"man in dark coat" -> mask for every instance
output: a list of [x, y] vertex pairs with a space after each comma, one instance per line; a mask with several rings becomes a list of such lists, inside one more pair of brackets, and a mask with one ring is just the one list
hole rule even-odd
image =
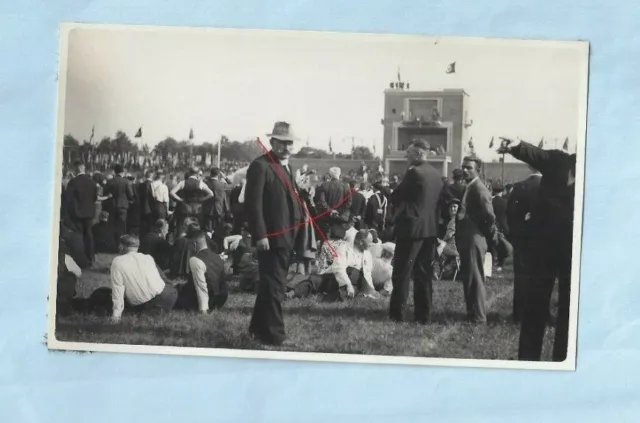
[[479, 177], [481, 166], [481, 160], [475, 157], [464, 157], [462, 167], [467, 184], [458, 213], [458, 221], [456, 231], [456, 242], [461, 260], [461, 272], [468, 319], [473, 322], [482, 324], [486, 323], [486, 301], [484, 263], [484, 259], [488, 249], [497, 244], [497, 231], [495, 225], [495, 219], [490, 192]]
[[284, 300], [287, 273], [291, 262], [294, 249], [303, 250], [306, 241], [298, 236], [304, 236], [304, 215], [293, 173], [289, 165], [294, 139], [287, 122], [277, 122], [270, 136], [271, 151], [255, 159], [248, 168], [245, 196], [245, 209], [252, 239], [257, 245], [260, 280], [258, 291], [249, 330], [258, 340], [266, 344], [281, 345], [286, 338], [281, 304]]
[[407, 150], [407, 158], [410, 167], [401, 182], [391, 194], [390, 198], [397, 211], [394, 221], [395, 226], [396, 244], [392, 278], [393, 288], [390, 301], [390, 318], [395, 321], [403, 321], [403, 311], [408, 295], [410, 278], [414, 280], [414, 319], [421, 324], [431, 323], [432, 299], [432, 264], [434, 257], [440, 213], [440, 205], [443, 185], [440, 173], [426, 162], [430, 146], [425, 140], [415, 140]]
[[107, 182], [106, 189], [106, 193], [111, 196], [110, 202], [112, 206], [112, 210], [110, 210], [110, 216], [114, 225], [114, 230], [117, 241], [121, 236], [127, 234], [127, 223], [128, 209], [135, 199], [132, 185], [130, 181], [124, 177], [124, 169], [122, 165], [118, 164], [114, 167], [115, 175], [112, 179]]
[[155, 222], [154, 220], [156, 208], [156, 201], [153, 195], [152, 185], [154, 174], [151, 170], [145, 173], [145, 180], [139, 183], [137, 187], [137, 197], [139, 205], [140, 217], [140, 238], [142, 239], [145, 235], [151, 231]]
[[533, 172], [528, 178], [513, 185], [513, 189], [508, 201], [507, 210], [507, 219], [510, 230], [509, 239], [514, 248], [513, 258], [514, 274], [513, 307], [513, 318], [516, 323], [521, 322], [526, 300], [526, 289], [530, 282], [533, 269], [531, 261], [533, 256], [532, 245], [535, 238], [535, 233], [531, 225], [531, 219], [535, 206], [542, 175], [538, 171], [531, 168]]
[[527, 288], [525, 305], [520, 334], [519, 360], [537, 361], [541, 359], [542, 344], [546, 325], [549, 319], [549, 310], [550, 300], [556, 278], [558, 279], [558, 308], [553, 352], [552, 356], [554, 361], [564, 361], [567, 356], [568, 343], [573, 233], [576, 162], [576, 155], [557, 150], [545, 150], [522, 141], [514, 141], [503, 138], [499, 153], [508, 153], [538, 170], [542, 173], [535, 207], [531, 215], [531, 228], [535, 236], [533, 240], [533, 277]]
[[145, 254], [151, 255], [159, 268], [163, 270], [169, 269], [170, 261], [173, 251], [172, 247], [166, 239], [169, 230], [169, 226], [167, 221], [160, 219], [154, 225], [150, 232], [149, 232], [141, 239], [140, 243], [139, 252]]
[[360, 191], [356, 187], [356, 182], [351, 180], [350, 184], [350, 188], [353, 193], [351, 197], [350, 216], [351, 219], [354, 223], [354, 227], [356, 230], [365, 229], [365, 225], [364, 220], [366, 211], [367, 201], [363, 194], [360, 192], [365, 184], [364, 183], [360, 185]]
[[90, 176], [85, 173], [85, 165], [80, 162], [76, 162], [76, 176], [70, 180], [67, 186], [65, 195], [67, 203], [67, 211], [68, 217], [75, 228], [83, 237], [84, 247], [86, 256], [90, 262], [94, 262], [94, 244], [92, 228], [93, 220], [95, 216], [95, 206], [97, 199], [97, 186]]
[[203, 202], [204, 228], [210, 232], [214, 232], [214, 238], [219, 246], [221, 245], [224, 238], [223, 229], [224, 221], [226, 213], [230, 210], [226, 192], [226, 186], [231, 185], [231, 181], [227, 178], [223, 176], [219, 168], [213, 167], [210, 172], [210, 177], [204, 181], [213, 193], [213, 198]]
[[332, 167], [329, 171], [331, 176], [331, 180], [323, 184], [319, 200], [317, 204], [318, 208], [318, 213], [324, 216], [320, 220], [320, 226], [325, 232], [329, 239], [343, 239], [349, 226], [351, 201], [352, 203], [349, 186], [346, 183], [340, 180], [341, 172], [339, 167]]

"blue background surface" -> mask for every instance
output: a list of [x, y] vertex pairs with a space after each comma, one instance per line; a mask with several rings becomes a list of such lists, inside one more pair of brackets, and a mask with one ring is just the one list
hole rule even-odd
[[[134, 0], [70, 1], [0, 1], [0, 137], [3, 146], [0, 158], [0, 230], [0, 293], [0, 422], [177, 422], [315, 422], [336, 421], [363, 422], [471, 422], [640, 421], [640, 305], [640, 264], [632, 247], [640, 237], [640, 226], [636, 222], [637, 199], [640, 120], [638, 70], [640, 66], [640, 3], [634, 0], [613, 2], [576, 0], [481, 1], [457, 0], [425, 2], [380, 0], [367, 2], [313, 1], [152, 1]], [[315, 363], [144, 355], [48, 352], [45, 343], [53, 185], [59, 21], [399, 33], [577, 40], [591, 41], [591, 52], [584, 230], [578, 337], [578, 372], [556, 372]]]

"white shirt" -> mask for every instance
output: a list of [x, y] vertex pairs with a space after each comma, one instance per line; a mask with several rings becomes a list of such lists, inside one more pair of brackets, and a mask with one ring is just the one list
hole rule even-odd
[[151, 256], [137, 252], [130, 252], [113, 259], [110, 270], [110, 279], [112, 287], [113, 317], [120, 318], [124, 309], [124, 303], [125, 297], [130, 304], [135, 306], [146, 303], [161, 293], [165, 287], [165, 283], [160, 275], [155, 262]]
[[223, 247], [225, 251], [230, 250], [234, 251], [238, 248], [239, 243], [242, 239], [242, 235], [232, 235], [225, 237], [223, 240]]
[[355, 235], [359, 232], [354, 227], [350, 227], [350, 228], [346, 230], [344, 239], [349, 242], [353, 242], [355, 239]]
[[198, 302], [199, 310], [202, 312], [207, 312], [209, 308], [209, 302], [208, 289], [205, 276], [206, 270], [206, 265], [203, 261], [193, 255], [189, 260], [189, 264], [193, 278]]
[[156, 180], [151, 183], [152, 194], [155, 200], [161, 203], [169, 203], [169, 194], [168, 187], [160, 180]]
[[332, 243], [337, 256], [333, 258], [333, 263], [320, 274], [331, 273], [335, 276], [337, 282], [340, 287], [352, 285], [347, 273], [347, 268], [352, 267], [361, 271], [366, 282], [373, 291], [374, 289], [371, 272], [373, 264], [373, 259], [369, 251], [361, 252], [354, 248], [353, 243], [345, 241], [338, 241]]
[[371, 242], [369, 246], [369, 250], [371, 253], [373, 258], [376, 259], [380, 258], [382, 254], [383, 248], [382, 249], [382, 244], [379, 240], [377, 243]]
[[372, 271], [372, 279], [374, 286], [379, 285], [383, 285], [386, 291], [391, 292], [393, 287], [392, 281], [392, 277], [393, 267], [389, 259], [376, 258], [373, 260]]

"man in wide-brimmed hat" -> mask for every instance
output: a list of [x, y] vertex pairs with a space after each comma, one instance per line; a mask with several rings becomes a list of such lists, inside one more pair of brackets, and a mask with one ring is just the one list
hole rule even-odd
[[266, 136], [270, 137], [271, 150], [253, 161], [248, 168], [245, 196], [245, 210], [251, 236], [257, 248], [260, 279], [257, 296], [249, 331], [260, 341], [267, 344], [280, 345], [285, 341], [285, 334], [281, 303], [284, 299], [287, 274], [292, 258], [294, 250], [303, 251], [305, 239], [305, 213], [298, 194], [294, 174], [289, 164], [295, 137], [288, 122], [276, 122], [272, 132]]

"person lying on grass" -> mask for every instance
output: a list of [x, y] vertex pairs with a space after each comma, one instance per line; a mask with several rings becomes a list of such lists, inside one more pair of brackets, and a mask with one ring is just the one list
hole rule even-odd
[[[341, 301], [354, 298], [356, 294], [371, 298], [378, 298], [379, 294], [374, 290], [372, 275], [373, 258], [368, 250], [368, 246], [372, 236], [365, 230], [359, 230], [352, 242], [345, 240], [330, 241], [336, 255], [318, 263], [318, 271], [307, 279], [299, 282], [294, 279], [288, 286], [287, 298], [304, 298], [316, 294], [323, 294], [323, 301]], [[325, 258], [331, 253], [327, 254], [326, 250], [332, 248], [327, 245], [323, 245]]]

